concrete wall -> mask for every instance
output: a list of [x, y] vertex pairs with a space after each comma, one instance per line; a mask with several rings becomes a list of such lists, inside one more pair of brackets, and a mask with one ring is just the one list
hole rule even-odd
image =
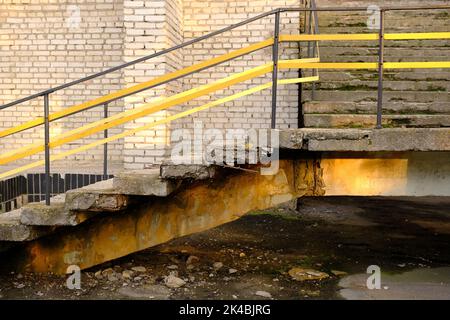
[[450, 152], [405, 152], [403, 153], [353, 153], [324, 153], [320, 163], [323, 171], [323, 179], [326, 196], [339, 195], [370, 196], [450, 196]]

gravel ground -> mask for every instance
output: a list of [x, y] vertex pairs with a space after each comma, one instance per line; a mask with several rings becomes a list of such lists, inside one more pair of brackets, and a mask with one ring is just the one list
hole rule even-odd
[[[427, 197], [423, 198], [332, 197], [328, 198], [301, 198], [297, 210], [287, 209], [273, 209], [249, 214], [234, 222], [197, 234], [177, 239], [168, 243], [109, 262], [82, 272], [81, 290], [69, 290], [66, 286], [66, 277], [44, 274], [30, 274], [0, 273], [0, 299], [300, 299], [429, 298], [450, 298], [450, 198]], [[389, 288], [370, 295], [364, 286], [368, 275], [366, 271], [369, 265], [379, 265], [383, 275], [389, 275]]]

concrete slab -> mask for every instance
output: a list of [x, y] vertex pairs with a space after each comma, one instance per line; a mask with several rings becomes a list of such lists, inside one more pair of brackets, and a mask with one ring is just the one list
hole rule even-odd
[[82, 188], [71, 190], [66, 193], [64, 209], [67, 211], [78, 211], [101, 212], [111, 212], [120, 211], [127, 207], [129, 203], [129, 197], [114, 189], [113, 186], [113, 179], [108, 179], [110, 180], [101, 181], [91, 185]]
[[141, 170], [128, 171], [120, 173], [113, 178], [113, 186], [116, 191], [122, 194], [127, 195], [156, 196], [161, 197], [165, 197], [169, 195], [178, 187], [179, 183], [174, 181], [164, 180], [160, 178], [160, 169], [145, 169]]
[[15, 242], [24, 241], [28, 241], [36, 239], [49, 233], [55, 229], [46, 227], [28, 226], [24, 225], [20, 223], [21, 217], [21, 209], [19, 209], [6, 213], [0, 214], [0, 241], [11, 241]]
[[310, 128], [303, 128], [301, 129], [291, 129], [279, 130], [280, 136], [280, 149], [292, 149], [312, 151], [450, 151], [450, 128], [394, 128], [372, 129], [340, 129]]

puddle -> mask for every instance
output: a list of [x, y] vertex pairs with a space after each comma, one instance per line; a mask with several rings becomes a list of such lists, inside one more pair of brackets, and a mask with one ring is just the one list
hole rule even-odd
[[450, 267], [444, 267], [440, 268], [432, 268], [428, 269], [422, 268], [416, 269], [399, 274], [381, 274], [381, 289], [367, 289], [366, 282], [370, 274], [357, 274], [348, 276], [341, 279], [339, 285], [342, 289], [338, 292], [342, 298], [350, 300], [445, 300], [450, 300]]

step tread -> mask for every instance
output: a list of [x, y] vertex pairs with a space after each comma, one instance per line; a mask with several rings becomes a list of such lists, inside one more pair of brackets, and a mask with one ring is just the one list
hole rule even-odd
[[[374, 127], [376, 120], [376, 114], [305, 114], [304, 117], [306, 127], [320, 128], [330, 128], [359, 127], [363, 128], [368, 127]], [[424, 127], [428, 128], [433, 127], [450, 127], [450, 115], [431, 115], [413, 114], [411, 115], [383, 115], [382, 120], [383, 126], [390, 127]]]
[[[376, 113], [377, 102], [365, 102], [337, 101], [311, 101], [303, 103], [303, 109], [305, 114], [366, 114], [372, 114]], [[450, 114], [450, 104], [443, 102], [431, 102], [427, 103], [407, 102], [390, 102], [383, 104], [383, 114], [415, 114], [419, 115], [427, 114], [431, 115], [436, 114]]]
[[30, 241], [46, 235], [52, 232], [55, 229], [50, 227], [28, 226], [21, 223], [21, 219], [22, 209], [18, 209], [6, 213], [0, 214], [0, 241], [9, 241], [13, 242]]

